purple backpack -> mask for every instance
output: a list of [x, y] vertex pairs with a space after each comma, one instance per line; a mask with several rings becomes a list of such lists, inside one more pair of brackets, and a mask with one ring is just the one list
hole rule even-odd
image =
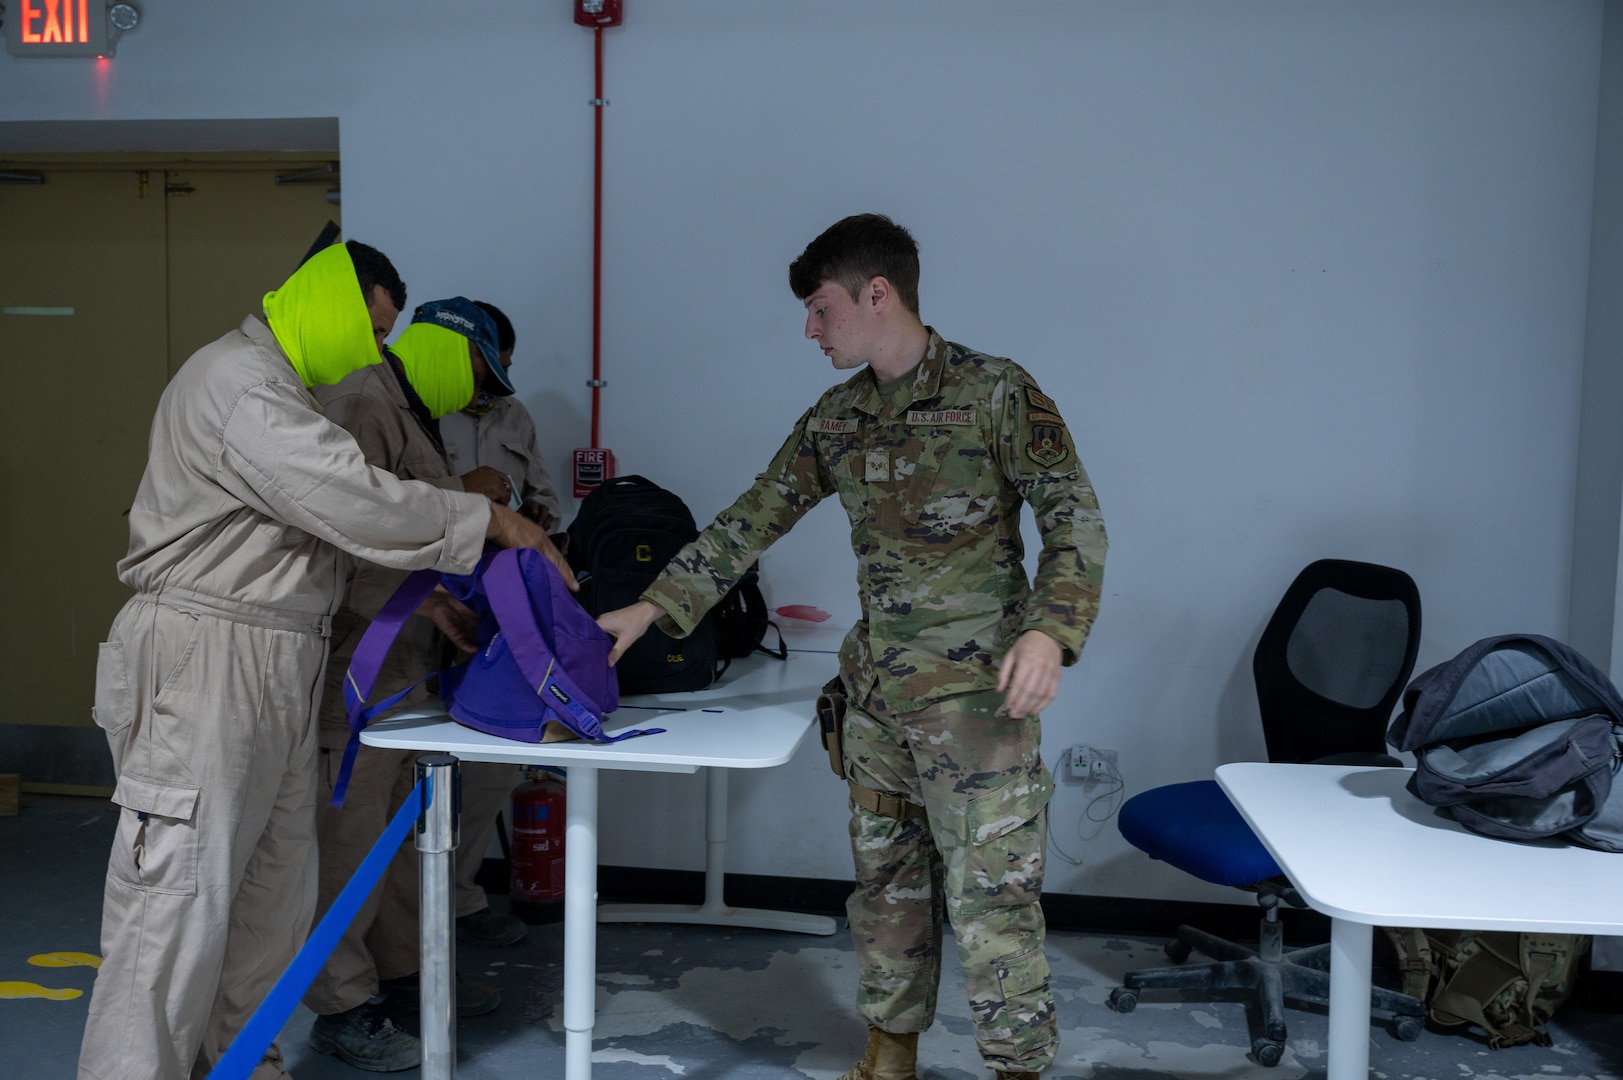
[[487, 553], [472, 575], [443, 575], [430, 569], [410, 574], [373, 620], [355, 650], [345, 682], [345, 698], [351, 735], [334, 790], [333, 805], [341, 806], [361, 732], [373, 717], [396, 704], [413, 686], [370, 706], [366, 704], [388, 651], [404, 623], [439, 583], [479, 616], [479, 651], [467, 660], [439, 673], [440, 693], [452, 718], [485, 733], [529, 743], [540, 743], [547, 722], [558, 723], [582, 739], [603, 744], [664, 729], [638, 729], [611, 736], [603, 731], [602, 716], [618, 707], [617, 679], [607, 660], [613, 641], [571, 596], [553, 564], [533, 548], [513, 548]]

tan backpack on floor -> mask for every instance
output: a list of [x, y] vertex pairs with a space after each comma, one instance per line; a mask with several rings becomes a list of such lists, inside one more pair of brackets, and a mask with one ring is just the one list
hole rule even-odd
[[1427, 1002], [1430, 1021], [1445, 1028], [1474, 1025], [1486, 1032], [1493, 1049], [1529, 1043], [1552, 1045], [1546, 1022], [1571, 994], [1582, 959], [1589, 949], [1592, 938], [1582, 935], [1383, 928], [1396, 954], [1396, 967], [1402, 981], [1401, 991]]

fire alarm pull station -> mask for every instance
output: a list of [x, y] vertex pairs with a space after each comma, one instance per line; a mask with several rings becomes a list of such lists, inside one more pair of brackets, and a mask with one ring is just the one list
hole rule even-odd
[[594, 28], [620, 25], [622, 18], [622, 0], [575, 0], [574, 11], [574, 21], [579, 25]]
[[616, 474], [613, 454], [611, 450], [600, 448], [576, 448], [573, 454], [573, 494], [575, 498], [584, 498], [607, 479], [612, 479]]

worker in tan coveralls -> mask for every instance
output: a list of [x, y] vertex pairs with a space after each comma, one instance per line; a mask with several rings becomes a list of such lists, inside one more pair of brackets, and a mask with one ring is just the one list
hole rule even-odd
[[[515, 393], [508, 371], [517, 339], [512, 323], [498, 307], [483, 301], [472, 301], [495, 325], [497, 363], [492, 365], [493, 378], [479, 387], [468, 407], [440, 418], [439, 429], [452, 472], [489, 471], [501, 475], [509, 487], [502, 501], [552, 534], [560, 531], [562, 523], [558, 496], [539, 449], [534, 421]], [[462, 799], [461, 834], [457, 851], [454, 907], [458, 943], [487, 948], [512, 944], [525, 937], [525, 925], [510, 914], [492, 912], [486, 892], [475, 879], [495, 831], [496, 820], [522, 776], [518, 766], [466, 762], [462, 767]]]
[[[559, 532], [562, 522], [559, 497], [539, 447], [536, 428], [530, 413], [511, 390], [497, 385], [480, 390], [466, 409], [443, 417], [440, 427], [453, 470], [464, 471], [486, 465], [507, 476], [512, 483], [516, 509], [551, 533]], [[499, 358], [504, 370], [510, 368], [517, 335], [509, 318], [498, 308], [481, 300], [473, 302], [496, 323]]]
[[[95, 718], [108, 737], [118, 778], [113, 801], [121, 808], [105, 885], [102, 950], [78, 1067], [84, 1080], [169, 1080], [206, 1075], [303, 943], [316, 902], [316, 714], [331, 624], [352, 555], [389, 566], [468, 572], [488, 538], [503, 546], [547, 544], [538, 527], [482, 496], [405, 481], [367, 465], [353, 438], [320, 414], [308, 391], [381, 359], [379, 350], [405, 301], [405, 286], [382, 253], [352, 241], [317, 253], [264, 301], [264, 312], [191, 356], [167, 386], [155, 413], [146, 470], [130, 512], [131, 543], [117, 573], [137, 593], [118, 614], [98, 657]], [[443, 593], [426, 604], [436, 622], [465, 639], [465, 614]], [[257, 1080], [285, 1076], [274, 1044], [252, 1075]]]
[[[315, 393], [328, 418], [353, 435], [368, 463], [406, 480], [420, 480], [451, 491], [476, 491], [505, 506], [510, 494], [507, 478], [490, 468], [474, 469], [459, 477], [448, 464], [438, 427], [441, 418], [467, 405], [481, 386], [504, 385], [494, 322], [470, 300], [456, 297], [419, 306], [410, 325], [384, 353], [384, 362], [354, 372], [335, 385], [318, 387]], [[312, 1047], [364, 1070], [386, 1072], [419, 1066], [421, 1043], [395, 1020], [398, 1010], [416, 1007], [420, 961], [418, 858], [408, 839], [339, 940], [305, 994], [304, 1003], [318, 1016], [309, 1036]], [[330, 804], [349, 735], [343, 684], [351, 658], [371, 622], [407, 576], [407, 571], [359, 561], [337, 616], [319, 718], [321, 793], [316, 815], [320, 864], [317, 918], [335, 901], [415, 783], [417, 752], [359, 746], [342, 808]], [[427, 617], [413, 617], [403, 625], [380, 670], [374, 692], [381, 697], [417, 687], [384, 716], [420, 705], [430, 696], [422, 681], [446, 665], [446, 641]], [[517, 778], [515, 765], [466, 763], [462, 767], [464, 841], [479, 845], [456, 862], [477, 866], [493, 829], [495, 809], [469, 807], [467, 789], [495, 788], [503, 798]], [[468, 1017], [493, 1011], [501, 1001], [496, 988], [457, 979], [456, 1014]]]
[[[842, 769], [849, 786], [856, 887], [847, 908], [859, 966], [858, 1010], [870, 1027], [865, 1055], [841, 1080], [914, 1080], [918, 1035], [933, 1023], [940, 975], [943, 909], [952, 926], [981, 1056], [1003, 1078], [1030, 1078], [1054, 1061], [1058, 1037], [1039, 900], [1045, 860], [1046, 809], [1053, 783], [1041, 759], [1039, 713], [1056, 695], [1061, 667], [1075, 662], [1097, 613], [1107, 541], [1097, 501], [1057, 407], [1019, 365], [947, 341], [919, 320], [917, 248], [908, 232], [878, 214], [844, 218], [818, 237], [790, 267], [790, 286], [807, 310], [805, 332], [839, 370], [866, 368], [821, 396], [752, 487], [676, 556], [636, 603], [598, 619], [616, 639], [613, 661], [652, 624], [678, 636], [688, 633], [761, 553], [822, 498], [836, 494], [850, 519], [862, 614], [841, 648], [839, 680], [828, 691], [844, 698]], [[1027, 583], [1019, 525], [1021, 503], [1031, 506], [1043, 542], [1034, 586]]]

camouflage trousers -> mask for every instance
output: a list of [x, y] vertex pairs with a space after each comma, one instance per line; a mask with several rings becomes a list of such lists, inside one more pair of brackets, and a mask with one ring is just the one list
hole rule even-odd
[[1054, 785], [1039, 756], [1040, 721], [1034, 716], [1017, 720], [996, 714], [1003, 695], [987, 691], [940, 700], [917, 712], [893, 715], [875, 695], [860, 705], [848, 703], [844, 731], [846, 776], [858, 786], [898, 794], [927, 811], [923, 817], [892, 818], [853, 804], [850, 828], [857, 886], [846, 907], [860, 969], [858, 1011], [873, 1026], [894, 1033], [924, 1032], [934, 1020], [940, 974], [944, 916], [951, 923], [979, 1049], [986, 1063], [999, 1071], [1040, 1070], [1051, 1063], [1057, 1049], [1057, 1025], [1044, 950], [1045, 924], [1039, 901], [1045, 863], [1047, 804]]

